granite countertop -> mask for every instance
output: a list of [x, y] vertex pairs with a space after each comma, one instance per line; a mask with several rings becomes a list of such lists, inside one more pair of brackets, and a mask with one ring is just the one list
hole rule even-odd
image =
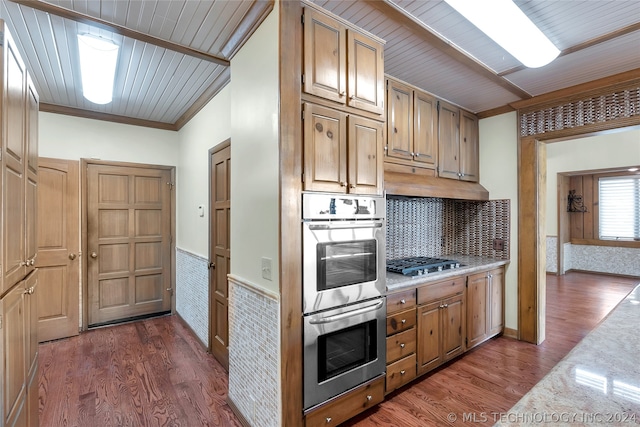
[[427, 275], [415, 276], [406, 276], [398, 273], [386, 272], [386, 286], [387, 292], [391, 292], [434, 282], [456, 276], [471, 274], [475, 272], [498, 267], [509, 263], [509, 260], [504, 260], [486, 257], [475, 256], [456, 254], [439, 256], [438, 258], [450, 259], [459, 261], [462, 265], [460, 268], [431, 273]]
[[620, 426], [640, 424], [640, 335], [638, 327], [640, 323], [640, 285], [638, 285], [618, 306], [508, 412], [499, 416], [496, 425], [521, 426], [528, 425], [611, 425]]

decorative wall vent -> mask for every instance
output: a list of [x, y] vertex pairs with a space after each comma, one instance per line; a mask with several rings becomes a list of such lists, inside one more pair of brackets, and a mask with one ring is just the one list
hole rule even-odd
[[524, 137], [585, 126], [596, 125], [636, 116], [640, 116], [640, 87], [635, 87], [608, 94], [595, 96], [538, 110], [520, 113], [520, 135]]

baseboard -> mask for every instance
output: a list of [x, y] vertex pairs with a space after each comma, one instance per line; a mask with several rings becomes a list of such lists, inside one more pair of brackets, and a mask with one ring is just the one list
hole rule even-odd
[[[603, 272], [593, 271], [574, 269], [569, 269], [564, 272], [566, 273], [579, 273], [590, 274], [607, 276], [614, 277], [621, 277], [635, 279], [640, 279], [640, 276], [630, 275], [615, 273]], [[555, 274], [557, 273], [552, 273]]]
[[518, 339], [518, 332], [516, 329], [508, 328], [505, 327], [503, 332], [503, 336], [510, 338]]
[[207, 352], [211, 352], [209, 350], [208, 344], [202, 341], [198, 335], [194, 330], [182, 316], [176, 311], [174, 314], [179, 320], [191, 333]]
[[229, 406], [240, 422], [244, 427], [251, 427], [251, 425], [244, 416], [239, 410], [230, 397], [227, 397], [226, 401]]

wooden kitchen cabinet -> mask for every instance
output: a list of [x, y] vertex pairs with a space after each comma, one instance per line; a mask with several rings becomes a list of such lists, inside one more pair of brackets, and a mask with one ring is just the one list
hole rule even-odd
[[477, 117], [474, 115], [446, 102], [440, 101], [438, 117], [438, 139], [439, 145], [438, 156], [438, 177], [475, 182], [479, 181], [479, 146]]
[[468, 276], [467, 289], [467, 327], [466, 348], [469, 349], [502, 332], [504, 325], [504, 311], [503, 307], [504, 291], [504, 267], [494, 269]]
[[388, 162], [429, 169], [435, 169], [437, 165], [437, 149], [438, 149], [436, 128], [437, 110], [437, 102], [435, 97], [392, 79], [387, 79], [387, 132], [386, 161]]
[[37, 253], [36, 227], [38, 171], [38, 121], [39, 101], [37, 93], [6, 24], [0, 20], [0, 30], [4, 35], [4, 41], [0, 48], [2, 97], [0, 169], [0, 289], [0, 358], [2, 365], [0, 379], [0, 425], [13, 426], [37, 426], [38, 422], [37, 303], [36, 295], [37, 283], [37, 271], [34, 266]]
[[465, 277], [458, 277], [441, 282], [421, 287], [418, 291], [417, 324], [417, 374], [421, 375], [429, 371], [463, 353], [464, 349], [464, 333], [465, 321], [464, 298]]
[[303, 22], [304, 27], [303, 82], [302, 87], [304, 92], [329, 100], [338, 104], [382, 115], [384, 107], [384, 79], [383, 42], [365, 34], [337, 17], [325, 13], [307, 5], [304, 9]]
[[381, 195], [383, 188], [383, 158], [382, 154], [383, 134], [382, 123], [362, 117], [347, 114], [337, 110], [305, 102], [304, 107], [303, 129], [304, 145], [304, 190], [344, 193]]

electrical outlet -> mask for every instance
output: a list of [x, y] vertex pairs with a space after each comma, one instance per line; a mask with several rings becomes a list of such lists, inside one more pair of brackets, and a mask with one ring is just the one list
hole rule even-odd
[[493, 249], [497, 251], [504, 251], [505, 243], [504, 239], [493, 239]]
[[262, 264], [261, 268], [262, 272], [262, 277], [267, 280], [272, 280], [272, 259], [264, 257], [262, 257]]

